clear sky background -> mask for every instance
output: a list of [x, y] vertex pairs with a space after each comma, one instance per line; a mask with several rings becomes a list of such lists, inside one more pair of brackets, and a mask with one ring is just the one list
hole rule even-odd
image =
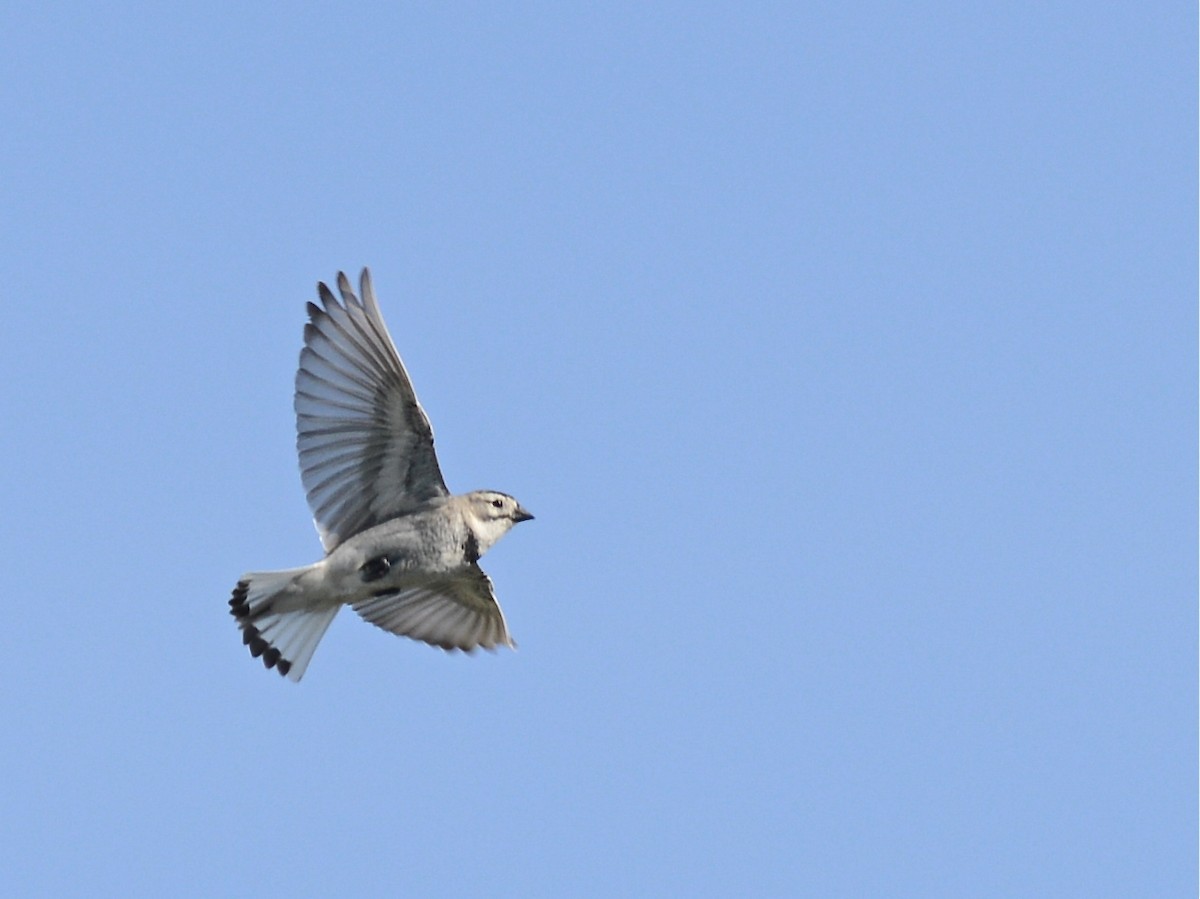
[[[209, 4], [6, 4], [0, 14], [0, 226], [5, 626], [0, 637], [0, 872], [11, 895], [1194, 896], [1197, 813], [1196, 13], [1193, 4], [768, 4], [627, 4], [250, 4], [218, 16]], [[318, 280], [371, 265], [384, 313], [433, 424], [451, 489], [501, 488], [536, 513], [485, 557], [520, 651], [457, 657], [379, 631], [343, 611], [298, 687], [263, 669], [243, 648], [225, 601], [244, 570], [307, 564], [321, 555], [298, 477], [291, 401], [305, 308]]]

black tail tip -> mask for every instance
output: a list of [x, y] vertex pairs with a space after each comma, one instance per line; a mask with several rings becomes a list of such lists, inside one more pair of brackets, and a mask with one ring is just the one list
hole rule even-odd
[[232, 593], [232, 598], [228, 601], [230, 608], [230, 613], [236, 618], [240, 619], [248, 617], [249, 613], [248, 598], [248, 581], [239, 581]]
[[[275, 668], [281, 675], [286, 676], [292, 668], [292, 662], [282, 657], [280, 650], [270, 645], [252, 621], [248, 598], [249, 581], [243, 580], [236, 585], [229, 601], [230, 613], [239, 620], [243, 635], [243, 642], [248, 648], [253, 658], [261, 658], [267, 669]], [[271, 610], [271, 603], [267, 601], [254, 610], [255, 619]]]
[[283, 658], [279, 649], [271, 646], [266, 640], [262, 638], [257, 629], [248, 623], [243, 626], [243, 642], [248, 648], [253, 657], [262, 659], [264, 666], [268, 669], [275, 668], [281, 675], [286, 676], [292, 668], [292, 662]]

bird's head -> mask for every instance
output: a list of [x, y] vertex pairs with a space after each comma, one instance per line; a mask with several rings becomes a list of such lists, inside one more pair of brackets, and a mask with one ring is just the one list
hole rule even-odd
[[516, 499], [500, 492], [483, 490], [465, 494], [466, 505], [465, 512], [467, 521], [478, 543], [478, 551], [480, 556], [516, 524], [523, 521], [531, 520], [535, 517], [524, 509]]

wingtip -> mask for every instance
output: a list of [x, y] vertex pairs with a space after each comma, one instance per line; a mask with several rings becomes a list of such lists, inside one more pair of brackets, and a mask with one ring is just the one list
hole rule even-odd
[[349, 280], [343, 271], [338, 271], [337, 280], [338, 289], [345, 304], [349, 305], [356, 302], [356, 298], [351, 287]]
[[[324, 307], [326, 312], [332, 307], [338, 305], [337, 300], [332, 291], [325, 282], [319, 281], [317, 285], [318, 295]], [[312, 302], [308, 303], [310, 318], [314, 311], [321, 312]]]
[[374, 295], [372, 280], [369, 267], [364, 266], [360, 274], [360, 296], [365, 307], [374, 307], [376, 303]]

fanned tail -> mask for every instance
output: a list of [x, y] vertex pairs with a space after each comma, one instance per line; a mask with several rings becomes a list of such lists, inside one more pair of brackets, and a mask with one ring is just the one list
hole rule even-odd
[[340, 604], [305, 605], [294, 587], [299, 576], [310, 570], [310, 566], [287, 570], [247, 573], [238, 583], [229, 602], [231, 612], [243, 633], [243, 640], [254, 657], [261, 658], [268, 669], [273, 668], [296, 683], [301, 679], [319, 643], [340, 608]]

